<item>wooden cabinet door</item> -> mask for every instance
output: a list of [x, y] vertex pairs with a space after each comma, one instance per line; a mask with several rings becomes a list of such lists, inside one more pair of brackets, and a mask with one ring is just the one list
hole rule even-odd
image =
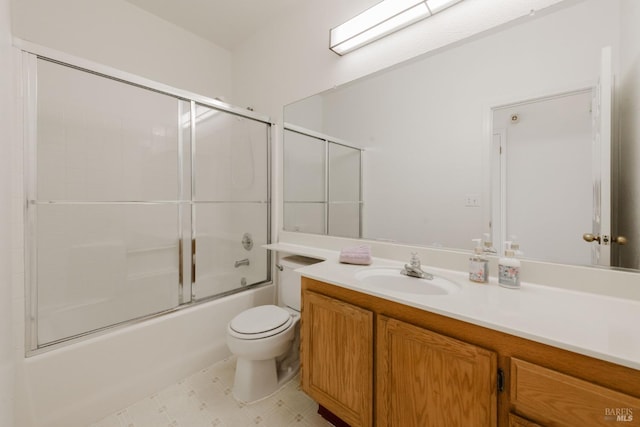
[[497, 426], [497, 356], [494, 352], [384, 316], [378, 316], [377, 328], [376, 427], [465, 427], [472, 426], [481, 427]]
[[368, 427], [372, 425], [373, 373], [373, 312], [314, 292], [304, 290], [303, 295], [301, 342], [301, 374], [302, 389], [310, 396], [353, 427]]

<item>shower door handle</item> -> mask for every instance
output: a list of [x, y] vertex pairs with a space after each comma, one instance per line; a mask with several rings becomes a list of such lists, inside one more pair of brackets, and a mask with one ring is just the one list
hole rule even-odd
[[194, 285], [196, 281], [196, 240], [194, 237], [191, 242], [191, 281]]

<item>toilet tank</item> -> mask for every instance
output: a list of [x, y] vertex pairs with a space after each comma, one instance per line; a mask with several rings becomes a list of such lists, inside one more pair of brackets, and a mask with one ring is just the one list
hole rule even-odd
[[280, 306], [286, 306], [300, 312], [301, 306], [301, 275], [293, 270], [320, 262], [322, 260], [297, 255], [293, 255], [281, 258], [279, 264], [283, 268], [279, 271], [278, 294], [278, 302]]

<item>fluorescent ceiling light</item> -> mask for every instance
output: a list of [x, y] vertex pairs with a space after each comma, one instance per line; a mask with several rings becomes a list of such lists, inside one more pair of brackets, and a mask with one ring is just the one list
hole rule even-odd
[[427, 0], [427, 4], [432, 14], [438, 13], [439, 12], [447, 8], [460, 1], [462, 0]]
[[384, 0], [337, 27], [330, 30], [330, 49], [341, 56], [362, 46], [441, 11], [462, 0], [428, 0], [424, 1], [412, 0]]

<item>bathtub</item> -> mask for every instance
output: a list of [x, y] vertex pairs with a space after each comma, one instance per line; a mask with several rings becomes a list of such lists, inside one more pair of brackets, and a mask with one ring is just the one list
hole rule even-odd
[[23, 359], [18, 365], [18, 379], [16, 425], [22, 427], [84, 427], [230, 355], [226, 343], [226, 324], [237, 314], [248, 307], [274, 303], [274, 285], [270, 284], [201, 304], [47, 352]]

